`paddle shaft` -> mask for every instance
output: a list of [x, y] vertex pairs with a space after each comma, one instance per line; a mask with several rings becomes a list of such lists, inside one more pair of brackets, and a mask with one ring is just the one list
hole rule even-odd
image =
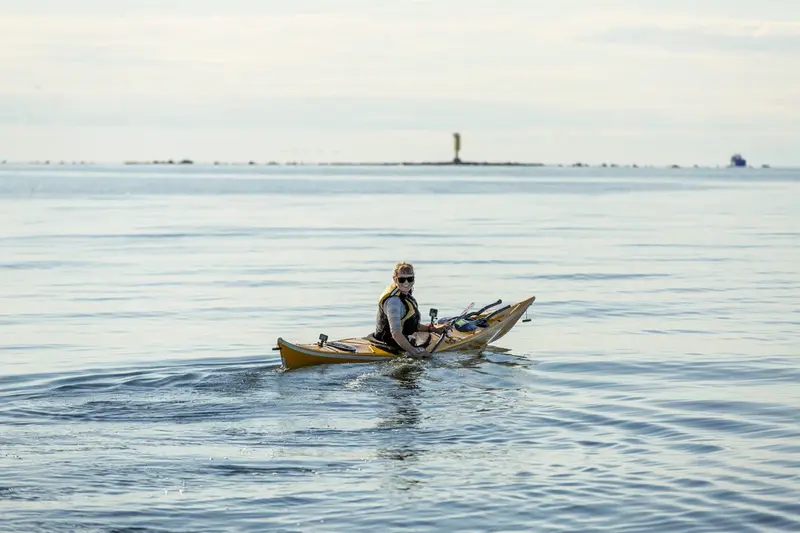
[[480, 315], [487, 310], [491, 308], [501, 304], [503, 299], [499, 299], [495, 302], [487, 305], [475, 312], [469, 313], [469, 317], [476, 317]]
[[[462, 313], [462, 314], [445, 322], [445, 324], [450, 323], [450, 324], [454, 323], [461, 318], [467, 315], [474, 305], [473, 301]], [[447, 335], [447, 332], [445, 331], [429, 353], [432, 355]]]

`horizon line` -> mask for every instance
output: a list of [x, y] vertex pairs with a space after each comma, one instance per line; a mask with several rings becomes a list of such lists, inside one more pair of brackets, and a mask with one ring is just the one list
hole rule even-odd
[[131, 160], [99, 161], [82, 159], [78, 160], [49, 159], [35, 160], [0, 160], [0, 165], [61, 166], [86, 166], [109, 165], [138, 166], [332, 166], [434, 166], [471, 167], [558, 167], [581, 168], [740, 168], [762, 169], [777, 168], [800, 168], [789, 165], [774, 167], [770, 164], [738, 166], [727, 164], [723, 165], [681, 164], [626, 163], [622, 164], [613, 162], [589, 163], [578, 161], [571, 163], [553, 163], [514, 161], [457, 161], [450, 160], [434, 161], [309, 161], [289, 160], [285, 161], [269, 160], [265, 162], [259, 162], [255, 160], [221, 160], [199, 161], [187, 158], [177, 159]]

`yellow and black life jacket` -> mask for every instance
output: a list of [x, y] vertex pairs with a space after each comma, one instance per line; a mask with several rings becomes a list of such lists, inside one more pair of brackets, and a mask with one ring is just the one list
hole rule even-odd
[[398, 289], [396, 285], [390, 284], [386, 289], [379, 299], [378, 306], [378, 311], [376, 319], [376, 330], [373, 336], [378, 340], [391, 346], [398, 348], [399, 347], [392, 337], [388, 317], [383, 309], [383, 304], [388, 298], [396, 296], [399, 297], [405, 306], [406, 312], [401, 320], [402, 330], [403, 335], [408, 337], [417, 332], [420, 324], [421, 316], [419, 311], [417, 302], [411, 294], [404, 294]]

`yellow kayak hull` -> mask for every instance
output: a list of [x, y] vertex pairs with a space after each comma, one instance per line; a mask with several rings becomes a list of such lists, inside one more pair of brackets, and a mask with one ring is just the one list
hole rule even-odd
[[[283, 368], [287, 370], [309, 366], [325, 364], [362, 363], [386, 361], [403, 356], [380, 348], [366, 338], [348, 338], [321, 345], [317, 343], [305, 344], [292, 344], [279, 337], [276, 344], [280, 351]], [[535, 296], [509, 306], [489, 318], [487, 327], [479, 327], [473, 331], [463, 332], [452, 329], [449, 334], [439, 345], [435, 353], [450, 351], [467, 351], [480, 350], [508, 333], [519, 320], [528, 308], [535, 300]], [[440, 339], [440, 335], [432, 333], [432, 340], [427, 348], [432, 349]], [[487, 312], [479, 316], [485, 318], [493, 313]]]

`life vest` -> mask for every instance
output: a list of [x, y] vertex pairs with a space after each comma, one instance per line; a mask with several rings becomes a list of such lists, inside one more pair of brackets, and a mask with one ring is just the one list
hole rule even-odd
[[379, 299], [378, 306], [378, 311], [376, 319], [376, 330], [373, 336], [378, 340], [393, 347], [400, 348], [392, 337], [388, 318], [382, 306], [389, 297], [399, 297], [405, 306], [406, 312], [401, 321], [403, 335], [407, 338], [417, 332], [420, 324], [421, 316], [419, 311], [417, 302], [411, 294], [403, 294], [398, 288], [393, 284], [388, 286]]

